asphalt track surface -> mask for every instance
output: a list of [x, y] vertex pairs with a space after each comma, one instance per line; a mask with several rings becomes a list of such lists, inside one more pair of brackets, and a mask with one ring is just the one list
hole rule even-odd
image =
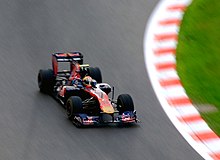
[[[143, 159], [152, 160], [196, 160], [202, 159], [187, 143], [176, 130], [165, 114], [155, 96], [146, 72], [143, 53], [143, 37], [146, 23], [153, 9], [158, 1], [152, 0], [122, 0], [118, 1], [112, 0], [45, 0], [0, 0], [0, 7], [0, 73], [1, 77], [0, 86], [1, 90], [0, 95], [1, 108], [0, 113], [0, 159], [9, 160], [62, 160], [89, 160], [116, 160], [120, 159], [135, 160]], [[115, 86], [116, 96], [120, 93], [128, 93], [132, 95], [140, 119], [143, 123], [127, 128], [119, 128], [114, 126], [99, 128], [76, 129], [66, 118], [64, 109], [51, 97], [39, 93], [37, 85], [37, 73], [40, 68], [46, 69], [51, 67], [51, 60], [50, 53], [78, 50], [85, 54], [85, 62], [89, 62], [91, 66], [97, 66], [101, 68], [104, 81]]]

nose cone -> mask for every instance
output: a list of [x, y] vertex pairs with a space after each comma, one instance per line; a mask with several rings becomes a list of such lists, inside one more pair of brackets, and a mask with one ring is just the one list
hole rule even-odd
[[104, 113], [108, 113], [109, 114], [114, 113], [114, 108], [111, 106], [104, 106], [102, 109], [102, 110]]

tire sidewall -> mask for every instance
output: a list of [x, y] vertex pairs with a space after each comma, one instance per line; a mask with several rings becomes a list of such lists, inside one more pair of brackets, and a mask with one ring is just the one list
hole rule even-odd
[[126, 111], [134, 111], [134, 104], [132, 99], [130, 95], [126, 94], [122, 94], [118, 96], [117, 101], [117, 108], [119, 112], [119, 114], [121, 114]]

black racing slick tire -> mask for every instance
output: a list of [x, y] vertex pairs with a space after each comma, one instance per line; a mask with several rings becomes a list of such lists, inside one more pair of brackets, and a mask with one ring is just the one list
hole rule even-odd
[[132, 99], [130, 95], [128, 94], [122, 94], [118, 96], [117, 101], [117, 109], [119, 112], [119, 114], [121, 114], [126, 111], [134, 111], [134, 104]]
[[90, 76], [98, 82], [96, 83], [102, 83], [102, 76], [101, 71], [98, 67], [94, 67], [93, 69], [93, 67], [89, 67], [88, 70], [88, 75]]
[[75, 113], [76, 114], [83, 113], [83, 108], [82, 99], [80, 97], [76, 96], [73, 96], [69, 97], [69, 98], [66, 103], [66, 112], [68, 119], [71, 119], [69, 120], [73, 121]]
[[38, 84], [40, 91], [44, 93], [51, 94], [53, 90], [53, 88], [55, 84], [55, 77], [53, 71], [54, 70], [49, 69], [47, 70], [39, 70], [38, 77]]

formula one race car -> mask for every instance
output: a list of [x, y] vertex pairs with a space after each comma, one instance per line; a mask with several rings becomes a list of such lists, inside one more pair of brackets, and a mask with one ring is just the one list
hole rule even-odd
[[[100, 69], [97, 67], [94, 68], [89, 66], [88, 64], [83, 64], [83, 55], [79, 52], [72, 52], [68, 53], [52, 53], [52, 69], [44, 70], [40, 70], [38, 74], [38, 85], [41, 92], [51, 95], [57, 100], [65, 107], [68, 118], [78, 127], [90, 125], [97, 125], [111, 123], [128, 124], [138, 122], [136, 114], [134, 107], [133, 101], [130, 95], [126, 94], [122, 94], [118, 96], [117, 100], [113, 100], [114, 98], [114, 87], [112, 87], [106, 83], [102, 83], [102, 77]], [[68, 64], [68, 71], [61, 68], [63, 64]], [[109, 93], [112, 93], [112, 99], [109, 98]]]

